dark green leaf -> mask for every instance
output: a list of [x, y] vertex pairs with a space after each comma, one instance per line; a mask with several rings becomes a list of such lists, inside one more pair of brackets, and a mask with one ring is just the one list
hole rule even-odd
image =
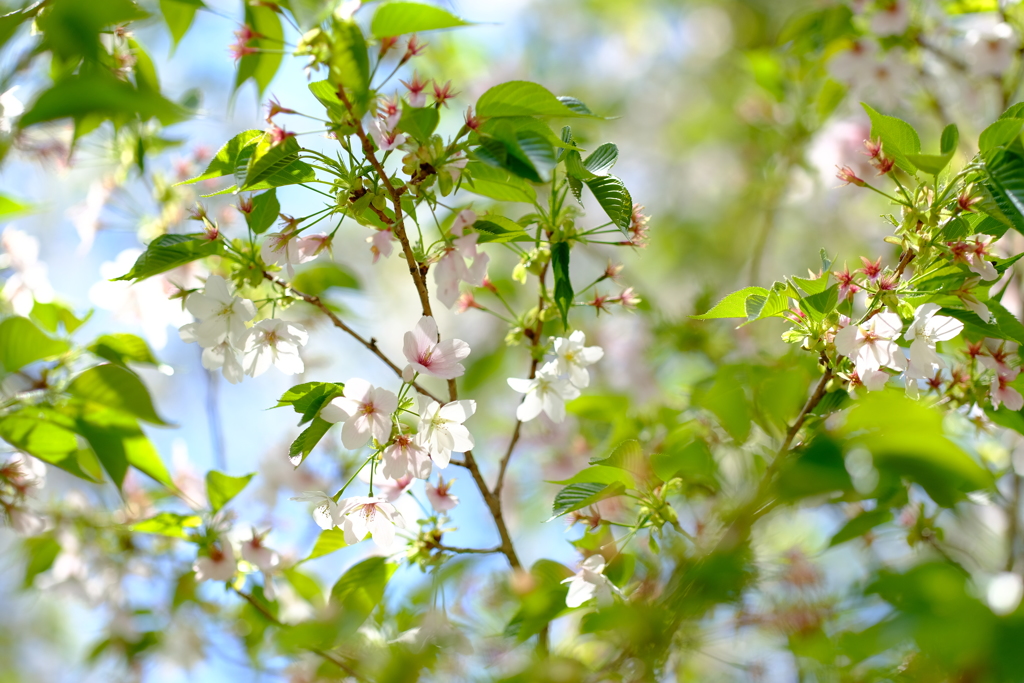
[[112, 364], [104, 364], [89, 369], [81, 373], [73, 379], [67, 389], [68, 393], [82, 399], [138, 418], [154, 424], [163, 425], [168, 424], [158, 416], [153, 406], [148, 390], [137, 375], [121, 366]]
[[574, 293], [569, 272], [570, 247], [567, 242], [558, 242], [551, 245], [551, 262], [555, 288], [554, 298], [562, 317], [563, 325], [568, 327], [568, 316], [574, 300]]
[[626, 233], [630, 227], [633, 209], [633, 203], [630, 194], [621, 180], [611, 175], [607, 175], [584, 180], [613, 224]]
[[414, 2], [393, 1], [381, 5], [373, 17], [371, 24], [372, 35], [376, 38], [388, 37], [434, 30], [466, 26], [472, 24], [438, 7]]
[[70, 346], [67, 342], [50, 338], [27, 318], [13, 316], [0, 321], [0, 370], [6, 373], [14, 372], [36, 361], [53, 359], [68, 351]]
[[553, 517], [558, 517], [568, 513], [594, 504], [602, 500], [620, 495], [626, 490], [622, 482], [617, 481], [610, 484], [590, 483], [572, 484], [564, 488], [556, 495], [553, 505]]
[[1024, 233], [1024, 158], [1012, 151], [997, 148], [983, 154], [985, 162], [981, 185], [985, 199], [982, 206], [988, 214], [1019, 231]]
[[501, 243], [516, 241], [534, 241], [533, 237], [526, 233], [522, 226], [508, 218], [497, 214], [485, 214], [474, 223], [473, 227], [479, 234], [478, 243], [486, 243], [490, 242]]
[[130, 271], [114, 280], [142, 280], [199, 259], [220, 254], [223, 244], [218, 240], [210, 240], [201, 235], [166, 234], [158, 237], [149, 244], [146, 251], [138, 258]]
[[212, 511], [216, 513], [241, 492], [255, 475], [255, 473], [237, 477], [227, 475], [215, 470], [210, 470], [206, 475], [206, 485], [207, 497]]
[[596, 175], [607, 175], [607, 173], [615, 164], [618, 158], [618, 149], [616, 145], [612, 143], [605, 143], [599, 147], [584, 160], [584, 165], [587, 170]]

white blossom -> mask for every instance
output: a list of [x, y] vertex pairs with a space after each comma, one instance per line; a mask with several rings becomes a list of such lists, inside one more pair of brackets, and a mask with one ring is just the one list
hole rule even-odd
[[873, 316], [859, 325], [851, 324], [838, 331], [835, 337], [835, 346], [840, 353], [850, 358], [860, 376], [864, 377], [870, 372], [885, 367], [900, 371], [906, 369], [907, 361], [900, 348], [893, 340], [899, 337], [902, 331], [902, 322], [897, 314], [885, 312]]
[[19, 116], [24, 112], [24, 105], [15, 95], [20, 86], [14, 86], [0, 94], [0, 133], [7, 134], [11, 133], [13, 126], [13, 120]]
[[3, 262], [0, 266], [8, 268], [12, 271], [6, 278], [0, 296], [9, 302], [16, 315], [26, 316], [30, 314], [35, 302], [47, 303], [52, 301], [54, 292], [48, 278], [46, 264], [39, 261], [39, 240], [35, 237], [9, 226], [0, 235], [0, 242], [5, 252]]
[[1016, 378], [1019, 371], [1015, 369], [1010, 373], [997, 373], [993, 378], [991, 384], [990, 396], [994, 408], [998, 408], [1000, 404], [1005, 405], [1008, 410], [1017, 411], [1024, 409], [1024, 397], [1014, 388], [1009, 384]]
[[[437, 298], [450, 309], [459, 297], [459, 284], [464, 281], [476, 286], [482, 286], [486, 275], [489, 258], [487, 254], [478, 251], [476, 245], [479, 235], [475, 233], [456, 238], [451, 247], [447, 247], [444, 254], [434, 268]], [[466, 259], [472, 259], [472, 266], [466, 267]]]
[[399, 434], [389, 446], [382, 452], [381, 474], [391, 479], [400, 479], [408, 475], [421, 479], [426, 479], [431, 475], [432, 463], [429, 454], [413, 435], [405, 434]]
[[199, 345], [205, 348], [216, 346], [226, 341], [235, 348], [241, 347], [247, 334], [245, 323], [255, 318], [256, 308], [252, 301], [235, 296], [230, 292], [227, 281], [218, 275], [211, 275], [207, 280], [203, 290], [191, 293], [186, 300], [186, 309], [199, 320], [192, 333]]
[[208, 555], [198, 557], [193, 565], [196, 581], [203, 581], [210, 580], [220, 582], [227, 582], [233, 578], [237, 569], [237, 563], [233, 548], [226, 538], [221, 538], [217, 545], [209, 548]]
[[476, 213], [470, 209], [464, 209], [457, 214], [450, 229], [451, 233], [459, 237], [464, 236], [464, 231], [467, 227], [471, 227], [476, 221], [478, 217]]
[[463, 423], [475, 412], [476, 402], [472, 400], [462, 400], [448, 403], [442, 406], [437, 402], [420, 396], [420, 419], [417, 438], [418, 443], [427, 449], [435, 464], [442, 468], [447, 467], [453, 451], [464, 452], [473, 448], [474, 444], [473, 437]]
[[543, 411], [554, 422], [562, 422], [566, 416], [565, 401], [577, 398], [581, 393], [569, 380], [559, 376], [555, 361], [542, 366], [533, 379], [508, 378], [507, 382], [512, 389], [525, 395], [516, 412], [517, 419], [524, 422], [534, 419]]
[[343, 500], [338, 513], [342, 516], [341, 527], [344, 532], [346, 543], [351, 545], [363, 540], [367, 535], [371, 535], [375, 544], [382, 548], [390, 548], [395, 539], [395, 527], [406, 528], [404, 519], [394, 506], [381, 497], [358, 496]]
[[291, 500], [303, 502], [314, 502], [316, 506], [313, 511], [313, 518], [317, 525], [323, 530], [327, 530], [337, 526], [340, 520], [339, 509], [338, 505], [332, 498], [322, 491], [306, 491], [300, 495], [291, 498]]
[[[204, 368], [213, 371], [220, 369], [225, 379], [232, 384], [236, 384], [242, 381], [245, 373], [242, 362], [241, 351], [234, 347], [227, 339], [215, 345], [202, 348], [201, 360]], [[179, 329], [179, 337], [186, 343], [198, 342], [197, 330], [200, 324], [195, 322], [183, 325]]]
[[342, 441], [345, 448], [354, 449], [366, 445], [371, 437], [384, 444], [391, 434], [391, 417], [398, 407], [398, 397], [391, 391], [381, 388], [376, 388], [365, 380], [354, 378], [345, 383], [343, 396], [334, 399], [321, 410], [321, 418], [334, 423], [343, 422]]
[[567, 338], [555, 338], [554, 343], [554, 348], [556, 355], [556, 368], [559, 375], [568, 374], [570, 382], [578, 388], [586, 388], [589, 384], [589, 374], [586, 368], [600, 360], [604, 354], [603, 348], [596, 346], [585, 347], [585, 333], [578, 329]]
[[575, 575], [562, 581], [570, 585], [566, 599], [566, 603], [569, 608], [575, 608], [580, 606], [596, 596], [602, 602], [611, 601], [613, 593], [622, 593], [603, 573], [605, 568], [604, 558], [600, 555], [592, 555], [582, 562], [578, 571]]
[[280, 232], [267, 235], [261, 250], [261, 255], [264, 262], [268, 264], [284, 265], [290, 276], [294, 276], [294, 265], [305, 263], [315, 259], [324, 246], [327, 235], [323, 233], [308, 235], [300, 234], [293, 228], [287, 228]]
[[453, 479], [446, 482], [443, 477], [439, 476], [437, 486], [432, 485], [428, 482], [425, 486], [425, 493], [432, 507], [436, 512], [443, 513], [448, 512], [459, 504], [459, 498], [448, 491], [455, 480]]
[[382, 151], [390, 151], [396, 149], [406, 141], [408, 137], [405, 133], [398, 133], [394, 130], [389, 128], [386, 122], [376, 119], [370, 125], [370, 134], [377, 146]]
[[905, 33], [910, 23], [910, 12], [907, 0], [885, 0], [880, 3], [870, 20], [871, 32], [878, 36], [891, 36]]
[[250, 330], [246, 339], [244, 364], [246, 374], [256, 378], [274, 364], [283, 374], [301, 374], [304, 370], [304, 364], [298, 350], [308, 342], [308, 334], [302, 325], [278, 319], [267, 319], [257, 322]]
[[452, 379], [463, 375], [466, 369], [459, 361], [465, 359], [471, 352], [469, 345], [464, 341], [456, 339], [438, 340], [438, 331], [434, 317], [423, 316], [412, 331], [405, 333], [403, 351], [413, 369], [417, 372], [445, 379]]
[[905, 340], [911, 341], [910, 352], [910, 360], [907, 370], [907, 378], [922, 379], [933, 376], [935, 372], [943, 368], [945, 364], [936, 351], [937, 342], [951, 340], [960, 334], [964, 327], [964, 323], [952, 317], [935, 315], [940, 308], [937, 304], [929, 303], [918, 307], [915, 313], [914, 321], [904, 335]]
[[1003, 21], [993, 25], [972, 29], [965, 34], [964, 51], [968, 67], [976, 76], [1000, 76], [1010, 68], [1013, 62], [1018, 42], [1011, 26]]

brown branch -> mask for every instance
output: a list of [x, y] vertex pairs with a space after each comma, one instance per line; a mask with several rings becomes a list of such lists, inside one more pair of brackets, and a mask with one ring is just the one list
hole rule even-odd
[[501, 553], [503, 552], [501, 547], [488, 548], [477, 549], [479, 548], [472, 548], [454, 547], [442, 545], [438, 545], [434, 548], [441, 551], [459, 554], [490, 554]]
[[[348, 334], [377, 356], [397, 375], [401, 377], [403, 371], [380, 350], [374, 338], [366, 339], [356, 332], [335, 314], [319, 297], [307, 294], [296, 289], [289, 283], [282, 280], [271, 273], [264, 271], [263, 275], [265, 279], [281, 287], [294, 296], [318, 308], [331, 320], [332, 324]], [[417, 383], [413, 383], [413, 387], [421, 394], [433, 400], [443, 403], [440, 398]]]
[[[336, 666], [350, 676], [360, 681], [369, 681], [344, 662], [331, 653], [318, 648], [306, 647], [304, 649], [321, 657]], [[250, 595], [236, 588], [231, 588], [235, 593], [244, 599], [252, 606], [266, 619], [270, 622], [279, 627], [288, 627], [282, 622], [263, 605]]]

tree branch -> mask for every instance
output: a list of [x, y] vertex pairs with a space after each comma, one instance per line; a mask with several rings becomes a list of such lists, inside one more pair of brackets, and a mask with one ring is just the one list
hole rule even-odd
[[470, 548], [454, 547], [442, 545], [438, 545], [434, 547], [438, 550], [458, 554], [490, 554], [501, 553], [503, 552], [501, 547], [487, 548], [480, 549], [476, 548]]

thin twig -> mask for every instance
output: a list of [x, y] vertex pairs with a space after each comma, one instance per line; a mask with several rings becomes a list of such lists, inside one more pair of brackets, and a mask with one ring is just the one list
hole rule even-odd
[[472, 548], [454, 547], [442, 545], [435, 546], [437, 550], [458, 554], [490, 554], [501, 553], [503, 552], [501, 547], [485, 548]]

